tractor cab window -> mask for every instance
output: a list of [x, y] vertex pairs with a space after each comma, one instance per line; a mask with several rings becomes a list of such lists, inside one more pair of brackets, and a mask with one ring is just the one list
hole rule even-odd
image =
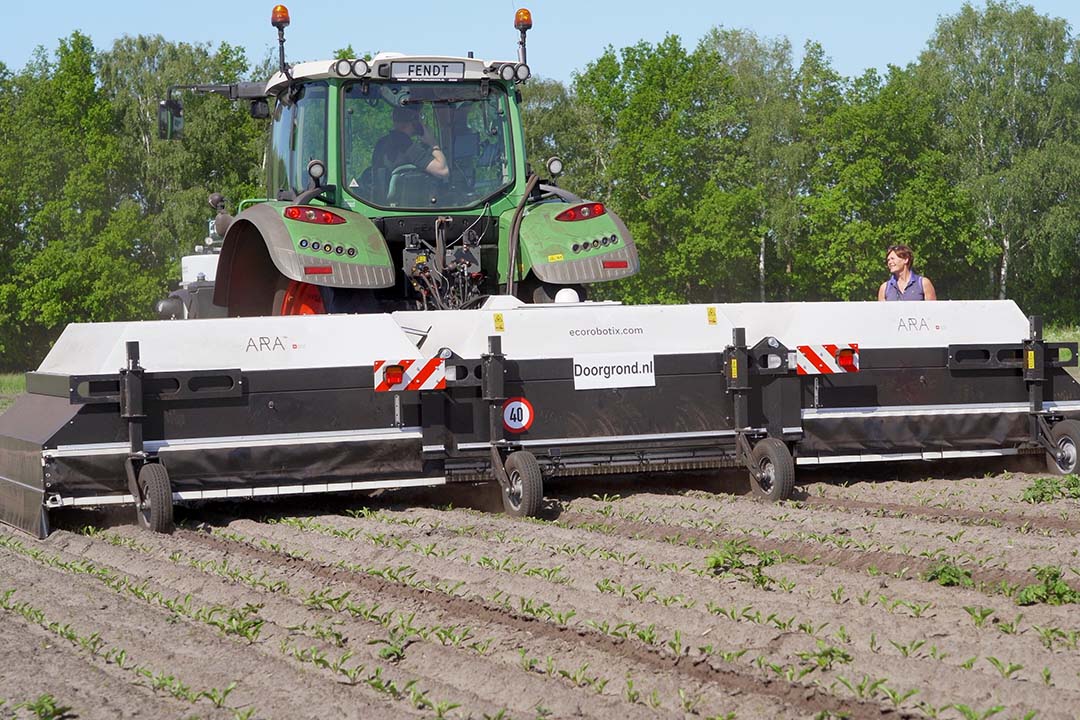
[[[343, 179], [348, 192], [365, 203], [382, 208], [426, 209], [463, 208], [478, 206], [513, 184], [514, 177], [508, 100], [505, 91], [493, 84], [484, 92], [479, 84], [356, 82], [345, 86], [343, 98]], [[433, 157], [432, 146], [440, 147], [449, 173], [445, 178], [425, 171]]]
[[313, 158], [327, 163], [327, 111], [328, 85], [324, 82], [314, 82], [295, 86], [278, 97], [275, 102], [268, 160], [269, 198], [291, 197], [303, 191], [308, 185], [307, 165]]

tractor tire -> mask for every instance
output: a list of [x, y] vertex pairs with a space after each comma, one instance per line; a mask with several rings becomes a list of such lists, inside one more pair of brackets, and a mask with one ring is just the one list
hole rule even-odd
[[773, 502], [777, 502], [791, 498], [794, 486], [794, 462], [791, 454], [785, 443], [775, 438], [766, 438], [756, 443], [751, 452], [751, 463], [761, 476], [760, 479], [751, 474], [751, 487], [753, 496]]
[[138, 481], [142, 499], [136, 507], [139, 526], [157, 533], [171, 534], [174, 528], [172, 492], [169, 478], [166, 468], [158, 463], [147, 463], [139, 470]]
[[577, 293], [579, 301], [584, 302], [587, 298], [587, 291], [583, 285], [578, 284], [574, 285], [562, 286], [544, 282], [541, 282], [533, 288], [530, 294], [532, 304], [550, 304], [555, 302], [555, 298], [559, 290], [565, 287], [572, 289]]
[[518, 451], [510, 454], [505, 461], [505, 469], [511, 487], [502, 491], [504, 509], [507, 514], [514, 517], [537, 517], [540, 511], [543, 497], [543, 478], [538, 461], [532, 453], [525, 451]]
[[325, 314], [326, 312], [321, 295], [317, 286], [299, 281], [294, 281], [283, 276], [279, 276], [274, 292], [270, 312], [272, 316]]
[[1076, 474], [1078, 467], [1078, 453], [1080, 453], [1080, 421], [1072, 419], [1066, 419], [1055, 424], [1051, 429], [1051, 437], [1055, 446], [1065, 455], [1060, 462], [1052, 455], [1047, 452], [1047, 464], [1049, 472], [1060, 475]]

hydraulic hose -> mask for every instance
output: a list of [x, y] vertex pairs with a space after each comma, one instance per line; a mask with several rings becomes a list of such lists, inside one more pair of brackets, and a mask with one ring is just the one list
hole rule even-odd
[[514, 295], [514, 277], [516, 268], [518, 251], [520, 226], [525, 206], [529, 198], [539, 181], [539, 176], [534, 173], [528, 177], [524, 193], [515, 211], [511, 224], [508, 241], [509, 245], [507, 270], [506, 295]]

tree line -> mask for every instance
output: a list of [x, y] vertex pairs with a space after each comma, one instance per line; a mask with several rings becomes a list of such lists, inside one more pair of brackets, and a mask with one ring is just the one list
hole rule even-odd
[[[619, 49], [608, 48], [565, 83], [535, 78], [523, 87], [528, 155], [535, 170], [556, 153], [567, 166], [559, 184], [584, 197], [605, 201], [629, 224], [643, 258], [640, 275], [593, 292], [633, 302], [796, 300], [870, 300], [885, 277], [885, 248], [902, 242], [916, 249], [916, 269], [932, 278], [942, 299], [1007, 298], [1052, 320], [1075, 322], [1080, 313], [1080, 50], [1067, 22], [1011, 2], [994, 0], [942, 17], [916, 62], [846, 78], [833, 68], [823, 46], [808, 42], [797, 64], [790, 42], [717, 26], [690, 48], [676, 36]], [[239, 47], [168, 43], [160, 37], [123, 37], [107, 50], [96, 50], [87, 36], [74, 32], [50, 54], [42, 49], [18, 72], [0, 68], [0, 370], [33, 367], [66, 322], [144, 318], [179, 275], [179, 258], [206, 234], [208, 192], [223, 192], [231, 201], [260, 196], [265, 123], [219, 97], [187, 98], [185, 138], [167, 143], [156, 139], [156, 105], [169, 85], [266, 78], [270, 61], [252, 63]]]

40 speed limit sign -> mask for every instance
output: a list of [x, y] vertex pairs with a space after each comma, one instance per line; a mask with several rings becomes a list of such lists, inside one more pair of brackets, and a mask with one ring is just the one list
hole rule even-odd
[[510, 432], [519, 433], [527, 431], [532, 425], [535, 413], [532, 404], [524, 397], [511, 397], [504, 402], [502, 418], [505, 429]]

